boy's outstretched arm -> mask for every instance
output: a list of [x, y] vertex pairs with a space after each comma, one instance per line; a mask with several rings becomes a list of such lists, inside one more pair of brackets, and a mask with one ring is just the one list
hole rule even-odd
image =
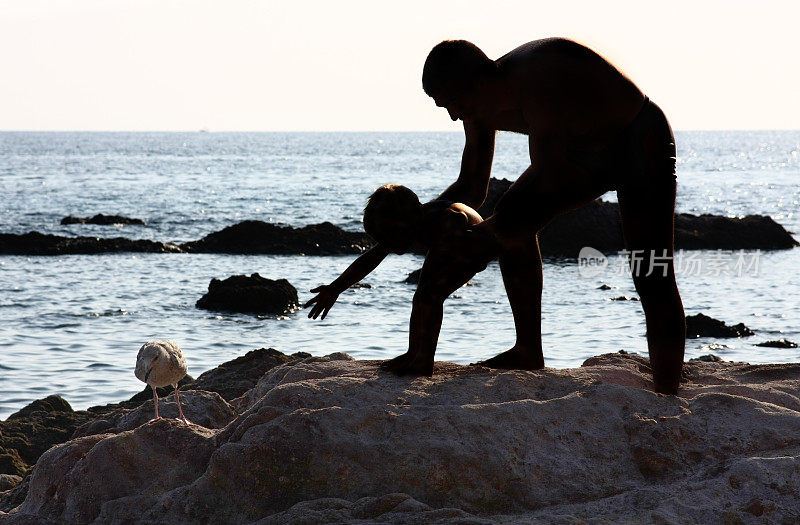
[[305, 309], [314, 303], [313, 307], [307, 317], [315, 319], [321, 314], [321, 319], [325, 319], [326, 315], [337, 299], [339, 294], [362, 279], [376, 268], [390, 252], [389, 250], [378, 244], [358, 257], [341, 275], [328, 285], [322, 285], [310, 290], [310, 292], [318, 294], [303, 305]]

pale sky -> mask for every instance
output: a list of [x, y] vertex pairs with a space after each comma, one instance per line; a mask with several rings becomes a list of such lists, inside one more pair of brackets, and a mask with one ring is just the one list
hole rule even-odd
[[421, 90], [421, 69], [429, 49], [444, 38], [470, 39], [494, 59], [526, 41], [552, 36], [566, 36], [588, 45], [618, 66], [668, 114], [674, 129], [800, 129], [800, 1], [672, 0], [668, 2], [600, 0], [582, 1], [423, 1], [273, 0], [247, 1], [99, 0], [0, 0], [0, 130], [365, 130], [460, 130]]

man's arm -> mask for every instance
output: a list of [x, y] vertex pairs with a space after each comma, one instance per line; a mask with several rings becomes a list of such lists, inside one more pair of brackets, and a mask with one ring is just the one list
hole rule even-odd
[[322, 313], [322, 320], [336, 301], [340, 293], [361, 280], [375, 269], [385, 258], [389, 253], [388, 249], [378, 244], [358, 257], [341, 275], [328, 285], [323, 285], [310, 290], [310, 292], [318, 294], [306, 303], [304, 308], [316, 303], [307, 316], [315, 319]]
[[464, 122], [465, 140], [465, 145], [462, 157], [461, 168], [458, 179], [437, 198], [444, 200], [463, 203], [477, 210], [486, 198], [493, 157], [496, 130], [482, 126], [478, 123], [469, 120]]

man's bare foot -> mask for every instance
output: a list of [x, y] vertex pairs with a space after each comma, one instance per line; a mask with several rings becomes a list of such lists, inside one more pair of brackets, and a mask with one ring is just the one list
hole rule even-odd
[[381, 369], [388, 371], [400, 376], [408, 375], [417, 376], [431, 376], [433, 373], [433, 358], [416, 354], [409, 354], [407, 351], [406, 353], [384, 362], [380, 365]]
[[472, 365], [498, 369], [536, 370], [544, 368], [544, 361], [542, 353], [540, 349], [535, 350], [529, 347], [525, 347], [517, 345], [509, 350], [489, 359], [470, 364]]

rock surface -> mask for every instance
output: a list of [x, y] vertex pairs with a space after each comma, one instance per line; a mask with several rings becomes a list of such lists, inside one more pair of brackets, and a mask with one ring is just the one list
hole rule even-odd
[[750, 336], [755, 333], [741, 322], [735, 325], [727, 325], [723, 322], [700, 313], [699, 314], [686, 316], [686, 338], [712, 337], [719, 338], [729, 338]]
[[347, 254], [359, 254], [371, 246], [372, 242], [365, 233], [348, 232], [328, 222], [297, 228], [250, 220], [242, 222], [211, 234], [199, 240], [181, 244], [182, 249], [188, 252], [203, 253], [318, 255]]
[[111, 215], [98, 214], [87, 218], [68, 216], [61, 219], [60, 224], [64, 225], [77, 224], [113, 225], [138, 225], [145, 226], [145, 222], [140, 219], [127, 217], [116, 215]]
[[113, 252], [140, 252], [163, 253], [175, 253], [183, 251], [175, 244], [146, 240], [133, 240], [121, 237], [111, 238], [83, 237], [68, 237], [30, 232], [26, 234], [0, 234], [0, 254], [15, 255], [52, 255], [75, 254], [91, 254]]
[[208, 292], [197, 301], [196, 306], [203, 309], [260, 314], [282, 314], [293, 311], [298, 305], [298, 297], [296, 288], [285, 279], [273, 280], [262, 277], [256, 272], [250, 276], [238, 275], [229, 277], [221, 281], [213, 278], [208, 287]]
[[610, 354], [588, 359], [580, 369], [531, 371], [501, 371], [438, 362], [432, 378], [400, 378], [381, 372], [376, 361], [355, 361], [342, 353], [287, 363], [270, 370], [237, 403], [238, 416], [223, 429], [202, 429], [164, 418], [125, 432], [80, 437], [53, 448], [40, 458], [30, 477], [27, 499], [4, 519], [10, 524], [54, 520], [73, 522], [285, 523], [390, 521], [412, 523], [577, 523], [581, 522], [680, 523], [797, 522], [800, 518], [800, 364], [768, 365], [694, 361], [687, 363], [679, 397], [653, 394], [648, 359], [629, 354]]

